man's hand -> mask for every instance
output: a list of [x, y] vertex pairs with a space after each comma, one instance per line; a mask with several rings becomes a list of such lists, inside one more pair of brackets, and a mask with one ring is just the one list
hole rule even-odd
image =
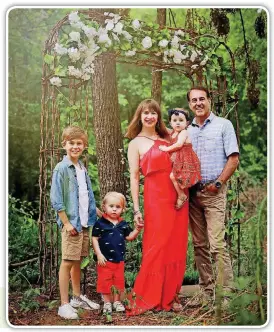
[[168, 147], [164, 145], [160, 145], [159, 148], [161, 151], [167, 152], [168, 151]]
[[201, 191], [203, 192], [207, 191], [212, 192], [217, 194], [219, 191], [219, 190], [215, 185], [215, 183], [211, 183], [207, 185], [206, 188], [205, 188]]
[[136, 229], [140, 230], [144, 227], [144, 223], [142, 215], [142, 214], [140, 211], [134, 215], [134, 222]]
[[65, 230], [71, 233], [69, 234], [72, 236], [74, 236], [78, 234], [77, 230], [73, 227], [71, 223], [66, 223], [68, 224], [64, 225]]
[[106, 266], [106, 264], [107, 260], [103, 254], [99, 254], [98, 256], [97, 254], [98, 265], [102, 266]]

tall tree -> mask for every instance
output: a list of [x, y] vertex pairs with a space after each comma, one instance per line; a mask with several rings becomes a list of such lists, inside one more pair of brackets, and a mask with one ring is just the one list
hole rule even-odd
[[[96, 140], [96, 144], [98, 171], [100, 187], [100, 193], [101, 199], [109, 191], [116, 191], [126, 193], [126, 184], [124, 174], [123, 153], [122, 155], [123, 147], [120, 116], [118, 98], [117, 82], [116, 77], [116, 59], [114, 53], [109, 52], [102, 54], [96, 58], [95, 65], [95, 70], [92, 81], [92, 97], [94, 120], [94, 131]], [[108, 10], [104, 9], [91, 10], [91, 17], [93, 12], [102, 13]], [[114, 11], [112, 8], [110, 11]]]
[[[162, 86], [162, 71], [157, 71], [157, 67], [153, 67], [152, 70], [152, 87], [151, 94], [152, 98], [156, 100], [159, 104], [161, 104]], [[157, 23], [159, 24], [160, 28], [163, 28], [166, 24], [166, 9], [164, 8], [157, 8]]]

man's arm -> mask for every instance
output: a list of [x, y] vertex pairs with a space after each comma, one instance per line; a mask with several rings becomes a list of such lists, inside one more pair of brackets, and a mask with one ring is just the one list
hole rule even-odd
[[[216, 181], [223, 182], [221, 183], [226, 183], [233, 174], [237, 168], [239, 163], [239, 154], [237, 153], [232, 153], [228, 158], [227, 163], [226, 163], [222, 172]], [[213, 192], [218, 192], [218, 187], [217, 189], [214, 183], [212, 183], [206, 186], [206, 190]]]
[[239, 155], [238, 153], [234, 153], [229, 156], [224, 168], [222, 172], [218, 178], [217, 181], [221, 181], [222, 183], [226, 183], [229, 179], [234, 173], [238, 166], [239, 162]]

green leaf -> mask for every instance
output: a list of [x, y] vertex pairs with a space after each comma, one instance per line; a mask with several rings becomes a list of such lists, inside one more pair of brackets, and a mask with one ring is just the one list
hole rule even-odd
[[47, 54], [44, 56], [44, 60], [46, 64], [47, 63], [49, 65], [51, 65], [52, 64], [54, 60], [54, 56]]
[[81, 269], [85, 269], [83, 268], [87, 267], [87, 265], [88, 265], [90, 261], [89, 257], [86, 257], [82, 260], [81, 265]]

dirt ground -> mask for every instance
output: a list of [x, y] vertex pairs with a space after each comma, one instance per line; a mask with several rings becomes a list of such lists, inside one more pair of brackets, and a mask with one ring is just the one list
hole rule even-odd
[[[198, 289], [196, 285], [192, 286], [183, 286], [179, 297], [184, 309], [180, 312], [156, 312], [150, 311], [138, 316], [130, 317], [126, 317], [125, 313], [113, 313], [110, 322], [106, 316], [102, 314], [102, 310], [78, 310], [80, 320], [65, 320], [59, 317], [57, 313], [59, 302], [57, 297], [54, 306], [49, 306], [50, 301], [42, 295], [36, 298], [40, 305], [39, 309], [33, 312], [21, 312], [19, 304], [23, 297], [17, 293], [11, 293], [9, 296], [9, 320], [12, 325], [17, 326], [92, 326], [167, 326], [182, 325], [187, 326], [216, 325], [214, 318], [214, 313], [210, 308], [192, 307], [188, 305], [190, 299]], [[88, 295], [91, 299], [101, 303], [101, 299], [98, 293], [93, 292]]]

